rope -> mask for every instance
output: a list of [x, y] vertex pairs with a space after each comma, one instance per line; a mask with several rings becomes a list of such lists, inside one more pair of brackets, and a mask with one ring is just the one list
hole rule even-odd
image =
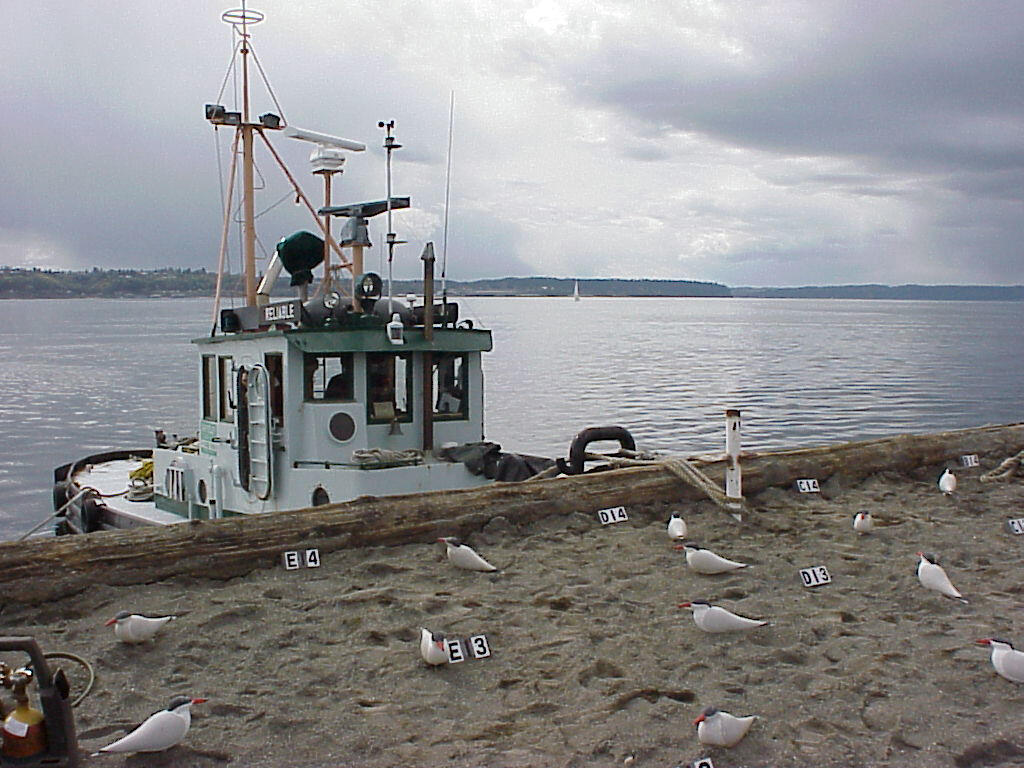
[[978, 479], [982, 482], [990, 482], [1008, 480], [1016, 474], [1024, 461], [1024, 449], [1015, 455], [1004, 460], [999, 466], [992, 470], [981, 475]]
[[152, 481], [147, 481], [140, 478], [134, 478], [130, 480], [129, 487], [126, 492], [127, 500], [135, 502], [148, 501], [152, 500], [154, 493], [154, 487]]
[[[587, 458], [607, 461], [613, 466], [627, 467], [632, 466], [649, 466], [653, 464], [659, 464], [678, 478], [703, 493], [718, 506], [729, 513], [737, 522], [742, 520], [738, 512], [744, 505], [743, 500], [728, 497], [709, 477], [688, 460], [681, 458], [624, 458], [586, 453]], [[638, 456], [651, 456], [648, 454], [634, 454]]]
[[89, 681], [85, 689], [71, 704], [72, 707], [76, 707], [90, 694], [95, 682], [96, 677], [95, 672], [91, 664], [83, 658], [73, 653], [67, 652], [55, 651], [43, 653], [43, 657], [47, 659], [56, 658], [70, 660], [80, 664], [85, 667], [89, 675]]
[[417, 465], [423, 462], [423, 452], [417, 449], [393, 450], [376, 448], [353, 451], [352, 462], [362, 469], [373, 469]]

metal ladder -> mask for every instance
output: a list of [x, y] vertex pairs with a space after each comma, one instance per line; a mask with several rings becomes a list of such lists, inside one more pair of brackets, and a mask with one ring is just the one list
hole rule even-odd
[[249, 429], [248, 434], [250, 465], [249, 490], [261, 500], [269, 499], [272, 491], [273, 461], [269, 383], [269, 377], [266, 369], [259, 364], [249, 368], [247, 399]]

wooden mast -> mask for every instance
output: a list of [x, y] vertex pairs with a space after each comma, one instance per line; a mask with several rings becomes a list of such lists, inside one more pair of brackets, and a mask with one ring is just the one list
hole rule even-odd
[[253, 134], [253, 127], [249, 122], [248, 43], [247, 20], [243, 15], [242, 26], [242, 41], [241, 52], [242, 58], [243, 108], [241, 124], [239, 128], [242, 134], [243, 166], [243, 247], [246, 302], [248, 306], [256, 306], [255, 257], [254, 191]]

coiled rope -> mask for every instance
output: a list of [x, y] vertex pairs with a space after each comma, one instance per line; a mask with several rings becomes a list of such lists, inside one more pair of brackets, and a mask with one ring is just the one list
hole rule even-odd
[[352, 463], [363, 469], [375, 469], [417, 465], [422, 463], [424, 455], [422, 451], [417, 449], [395, 450], [375, 448], [352, 451]]
[[1024, 449], [1015, 455], [1007, 458], [998, 467], [979, 476], [980, 482], [991, 482], [1008, 480], [1015, 476], [1020, 469], [1024, 458]]
[[[644, 466], [661, 466], [681, 480], [704, 494], [719, 507], [727, 512], [737, 521], [742, 521], [741, 511], [746, 503], [742, 498], [737, 499], [728, 497], [715, 482], [688, 460], [680, 457], [664, 457], [646, 453], [623, 450], [617, 455], [586, 453], [585, 458], [592, 461], [603, 461], [613, 468]], [[559, 472], [556, 466], [527, 479], [534, 480], [554, 476]]]

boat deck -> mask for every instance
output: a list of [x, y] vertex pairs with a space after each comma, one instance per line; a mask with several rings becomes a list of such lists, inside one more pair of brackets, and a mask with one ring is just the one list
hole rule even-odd
[[131, 472], [140, 467], [145, 459], [116, 460], [94, 465], [87, 465], [74, 474], [74, 482], [80, 488], [91, 487], [100, 493], [106, 506], [133, 523], [139, 525], [163, 525], [187, 522], [186, 518], [158, 509], [153, 501], [132, 501], [127, 498], [126, 480]]

